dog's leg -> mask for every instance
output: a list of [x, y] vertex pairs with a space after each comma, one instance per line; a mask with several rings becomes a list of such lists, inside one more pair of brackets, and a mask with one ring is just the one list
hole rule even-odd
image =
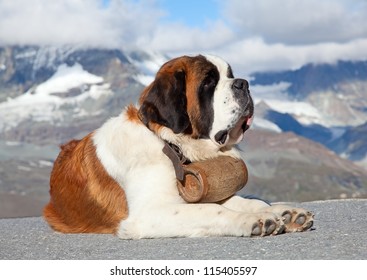
[[224, 201], [221, 205], [229, 209], [236, 211], [247, 213], [251, 213], [262, 212], [264, 208], [271, 206], [267, 203], [261, 200], [257, 199], [252, 199], [244, 198], [235, 195], [228, 199]]
[[119, 225], [118, 237], [126, 239], [149, 238], [172, 237], [191, 237], [214, 236], [255, 236], [274, 235], [280, 233], [284, 230], [284, 226], [280, 216], [270, 212], [248, 214], [230, 210], [218, 204], [177, 204], [173, 205], [162, 205], [146, 208], [137, 215], [131, 215]]
[[238, 196], [234, 196], [225, 202], [221, 205], [229, 209], [246, 213], [251, 213], [270, 212], [282, 217], [284, 221], [285, 225], [285, 232], [304, 231], [312, 227], [313, 223], [313, 214], [309, 211], [302, 208], [298, 208], [287, 205], [269, 205], [261, 200], [253, 199], [246, 199]]

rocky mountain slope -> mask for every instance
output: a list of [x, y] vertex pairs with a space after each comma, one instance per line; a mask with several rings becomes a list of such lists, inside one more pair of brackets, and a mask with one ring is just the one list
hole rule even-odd
[[240, 146], [243, 152], [242, 156], [248, 167], [250, 175], [248, 185], [239, 193], [246, 194], [256, 194], [271, 201], [307, 201], [340, 198], [346, 198], [367, 197], [367, 173], [365, 169], [346, 159], [342, 158], [335, 153], [324, 146], [308, 139], [299, 136], [291, 132], [283, 133], [277, 133], [268, 131], [254, 130], [250, 130], [243, 141]]

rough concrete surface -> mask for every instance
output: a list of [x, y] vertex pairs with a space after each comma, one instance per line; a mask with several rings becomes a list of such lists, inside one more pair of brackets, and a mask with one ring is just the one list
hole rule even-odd
[[235, 259], [270, 260], [274, 259], [285, 260], [305, 260], [309, 259], [318, 260], [323, 259], [332, 260], [367, 259], [367, 225], [366, 221], [367, 205], [367, 199], [351, 199], [308, 202], [294, 205], [309, 209], [315, 213], [315, 222], [312, 230], [307, 232], [286, 234], [276, 236], [249, 238], [227, 237], [147, 239], [139, 240], [121, 240], [115, 236], [103, 234], [61, 234], [52, 231], [41, 217], [8, 219], [0, 219], [0, 259], [24, 259], [28, 260], [39, 259], [92, 259], [101, 260], [128, 259], [132, 260], [140, 259]]

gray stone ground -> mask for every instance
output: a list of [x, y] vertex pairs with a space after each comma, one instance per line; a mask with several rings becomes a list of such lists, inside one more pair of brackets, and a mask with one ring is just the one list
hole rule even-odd
[[366, 218], [367, 210], [367, 199], [358, 199], [354, 200], [341, 200], [319, 201], [296, 204], [315, 212], [315, 221], [313, 230], [301, 233], [284, 234], [277, 236], [250, 238], [221, 237], [205, 238], [176, 238], [133, 240], [121, 240], [112, 235], [82, 234], [60, 234], [52, 231], [41, 217], [9, 219], [0, 219], [0, 259], [95, 259], [99, 260], [130, 259], [246, 259], [255, 260], [259, 259], [300, 260], [312, 259], [317, 260], [323, 259], [332, 260], [367, 259], [367, 222]]

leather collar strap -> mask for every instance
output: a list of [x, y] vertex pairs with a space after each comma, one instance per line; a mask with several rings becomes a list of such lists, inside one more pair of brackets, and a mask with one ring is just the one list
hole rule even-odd
[[177, 146], [171, 143], [165, 142], [165, 144], [162, 150], [165, 155], [172, 161], [175, 170], [176, 176], [176, 177], [179, 181], [183, 181], [185, 172], [184, 171], [183, 164], [188, 163], [188, 159], [184, 156], [180, 148]]
[[[183, 181], [185, 173], [183, 166], [184, 163], [188, 163], [190, 162], [183, 154], [180, 148], [177, 146], [173, 144], [166, 141], [165, 142], [164, 140], [165, 144], [162, 150], [165, 155], [172, 161], [175, 170], [176, 176], [176, 177], [179, 181]], [[141, 114], [139, 109], [138, 116], [139, 120], [150, 130], [149, 123], [146, 122]]]

